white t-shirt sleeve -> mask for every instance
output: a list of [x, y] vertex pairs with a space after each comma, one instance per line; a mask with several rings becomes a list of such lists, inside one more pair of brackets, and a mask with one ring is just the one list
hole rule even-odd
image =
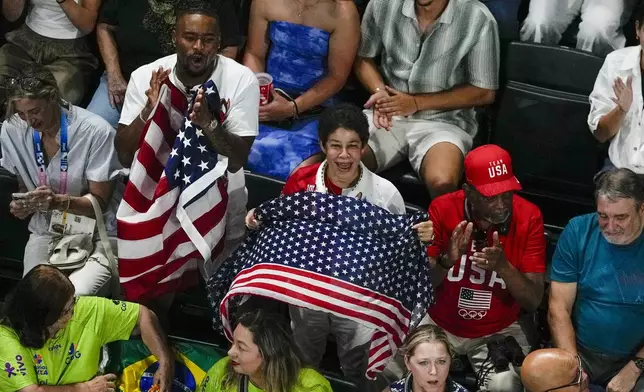
[[94, 124], [87, 121], [86, 128], [86, 133], [93, 136], [90, 142], [89, 155], [91, 157], [86, 166], [86, 176], [89, 181], [98, 182], [104, 182], [112, 180], [120, 174], [122, 169], [117, 157], [116, 151], [114, 146], [115, 130], [107, 124]]
[[406, 214], [406, 208], [404, 200], [402, 196], [398, 190], [394, 186], [394, 190], [388, 203], [388, 207], [387, 209], [391, 212], [395, 214]]
[[132, 73], [130, 80], [128, 84], [119, 122], [119, 123], [127, 126], [131, 124], [140, 114], [147, 102], [147, 97], [145, 92], [149, 87], [150, 76], [142, 68]]
[[235, 94], [223, 125], [226, 130], [231, 133], [241, 137], [254, 137], [258, 135], [259, 120], [258, 119], [260, 94], [259, 96], [259, 84], [252, 72], [242, 74], [237, 93]]
[[[608, 55], [596, 79], [593, 90], [589, 97], [590, 105], [591, 106], [588, 118], [588, 125], [591, 132], [594, 132], [598, 127], [599, 123], [602, 118], [617, 106], [612, 100], [615, 94], [613, 90], [613, 84], [617, 74], [614, 69], [615, 68], [613, 64], [615, 56]], [[622, 79], [626, 85], [627, 78]]]

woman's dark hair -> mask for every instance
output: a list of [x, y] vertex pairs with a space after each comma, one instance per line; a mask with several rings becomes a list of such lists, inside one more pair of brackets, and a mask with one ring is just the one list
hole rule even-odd
[[44, 265], [39, 265], [27, 273], [23, 279], [19, 281], [12, 293], [7, 297], [3, 311], [4, 315], [0, 320], [0, 324], [10, 327], [15, 331], [19, 338], [21, 345], [27, 348], [41, 349], [50, 337], [49, 328], [57, 322], [62, 316], [66, 306], [76, 293], [71, 281], [55, 267]]
[[[269, 392], [290, 392], [297, 386], [300, 371], [303, 366], [302, 360], [296, 349], [289, 326], [283, 321], [281, 316], [272, 312], [261, 309], [242, 314], [239, 318], [237, 325], [242, 325], [252, 333], [253, 343], [258, 346], [262, 360], [262, 365], [260, 371], [265, 384], [264, 391]], [[237, 387], [241, 376], [233, 370], [230, 363], [222, 380], [222, 389], [226, 390], [229, 388], [233, 389]]]
[[340, 128], [355, 131], [359, 136], [363, 146], [367, 144], [369, 137], [369, 126], [367, 118], [360, 108], [352, 104], [344, 103], [325, 109], [320, 118], [318, 129], [319, 140], [322, 145], [326, 144], [331, 134]]
[[633, 14], [633, 20], [634, 20], [639, 23], [638, 24], [640, 29], [644, 27], [644, 3], [640, 2], [640, 3], [636, 8]]

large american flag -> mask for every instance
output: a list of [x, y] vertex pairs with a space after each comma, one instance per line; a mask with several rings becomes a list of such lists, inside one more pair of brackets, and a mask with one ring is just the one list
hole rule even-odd
[[221, 316], [214, 319], [215, 327], [223, 327], [225, 335], [231, 340], [234, 315], [233, 309], [246, 294], [268, 297], [293, 305], [329, 312], [355, 321], [375, 330], [370, 347], [367, 377], [374, 378], [376, 373], [382, 371], [410, 330], [419, 323], [433, 299], [427, 255], [411, 225], [428, 219], [426, 214], [396, 215], [367, 202], [343, 196], [336, 196], [313, 192], [303, 192], [270, 200], [256, 209], [257, 218], [263, 221], [262, 230], [248, 237], [245, 242], [207, 282], [212, 306]]
[[[192, 91], [192, 102], [188, 102], [183, 93], [167, 80], [161, 89], [159, 100], [144, 128], [123, 198], [117, 213], [118, 246], [120, 281], [128, 300], [139, 301], [182, 289], [196, 283], [199, 277], [197, 262], [214, 258], [224, 247], [225, 221], [228, 198], [226, 179], [227, 158], [217, 155], [210, 146], [208, 139], [200, 127], [190, 122], [186, 117], [194, 101], [196, 89]], [[220, 110], [221, 102], [217, 88], [211, 80], [203, 85], [209, 106], [220, 123], [224, 121]]]

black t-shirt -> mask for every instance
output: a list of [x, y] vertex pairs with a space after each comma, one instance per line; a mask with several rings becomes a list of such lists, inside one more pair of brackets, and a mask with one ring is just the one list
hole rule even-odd
[[[119, 61], [124, 78], [128, 80], [131, 73], [139, 67], [154, 61], [162, 57], [175, 53], [175, 49], [172, 43], [172, 35], [175, 24], [174, 12], [176, 0], [107, 0], [102, 9], [98, 23], [104, 23], [116, 27], [114, 34], [119, 54]], [[232, 0], [210, 0], [216, 2], [220, 18], [222, 41], [221, 48], [240, 45], [240, 38], [238, 21]]]

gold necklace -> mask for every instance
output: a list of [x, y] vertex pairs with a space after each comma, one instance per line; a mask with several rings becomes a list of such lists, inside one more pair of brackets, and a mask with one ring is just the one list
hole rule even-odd
[[295, 0], [299, 5], [301, 8], [300, 12], [299, 10], [297, 16], [300, 17], [301, 17], [304, 12], [311, 8], [316, 6], [320, 1], [321, 0], [318, 0], [315, 2], [309, 5], [307, 5], [303, 4], [301, 0]]

